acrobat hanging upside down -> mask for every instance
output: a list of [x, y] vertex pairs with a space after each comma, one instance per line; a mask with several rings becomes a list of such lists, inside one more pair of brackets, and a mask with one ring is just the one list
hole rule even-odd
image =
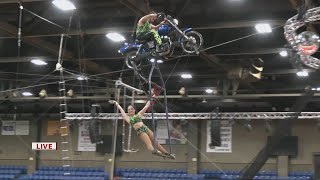
[[[164, 157], [164, 158], [168, 158], [175, 159], [175, 155], [170, 153], [163, 148], [158, 142], [154, 143], [154, 134], [152, 130], [151, 130], [143, 123], [142, 118], [147, 110], [148, 110], [150, 106], [152, 106], [153, 102], [149, 101], [146, 104], [143, 109], [136, 114], [136, 111], [133, 105], [129, 105], [128, 108], [128, 113], [126, 113], [118, 102], [110, 99], [109, 103], [116, 105], [118, 109], [119, 109], [124, 120], [134, 128], [137, 133], [138, 137], [142, 140], [147, 147], [148, 150], [152, 152], [152, 154]], [[155, 93], [152, 97], [153, 101], [154, 101], [157, 96]], [[156, 144], [157, 148], [154, 148], [153, 144]]]

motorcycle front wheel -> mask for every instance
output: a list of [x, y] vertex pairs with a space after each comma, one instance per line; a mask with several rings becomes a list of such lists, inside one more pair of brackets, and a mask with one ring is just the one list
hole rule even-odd
[[190, 31], [185, 34], [188, 38], [189, 39], [183, 38], [182, 38], [181, 42], [181, 46], [183, 50], [183, 51], [189, 54], [197, 53], [198, 54], [200, 48], [202, 47], [203, 43], [203, 39], [202, 35], [198, 32], [194, 31]]
[[128, 68], [133, 69], [140, 66], [142, 62], [141, 59], [139, 62], [135, 62], [135, 58], [137, 57], [136, 53], [138, 52], [136, 51], [131, 51], [127, 53], [125, 60], [125, 62]]

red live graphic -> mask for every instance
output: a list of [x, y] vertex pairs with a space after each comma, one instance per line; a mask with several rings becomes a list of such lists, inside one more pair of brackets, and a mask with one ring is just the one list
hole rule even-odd
[[57, 143], [55, 142], [49, 142], [43, 143], [39, 142], [36, 142], [32, 143], [32, 149], [35, 150], [57, 150]]

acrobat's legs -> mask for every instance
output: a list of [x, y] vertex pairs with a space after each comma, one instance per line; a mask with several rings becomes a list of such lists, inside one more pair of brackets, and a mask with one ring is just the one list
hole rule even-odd
[[[154, 143], [155, 145], [154, 140], [154, 134], [149, 128], [148, 130], [148, 135], [153, 145]], [[156, 145], [157, 145], [157, 149], [163, 153], [168, 153], [163, 147], [163, 146], [158, 143], [160, 142], [157, 142]]]
[[[151, 141], [149, 137], [146, 133], [144, 133], [144, 132], [140, 134], [139, 137], [144, 143], [149, 151], [153, 152], [154, 153], [153, 151], [155, 150]], [[162, 152], [157, 152], [160, 153]]]

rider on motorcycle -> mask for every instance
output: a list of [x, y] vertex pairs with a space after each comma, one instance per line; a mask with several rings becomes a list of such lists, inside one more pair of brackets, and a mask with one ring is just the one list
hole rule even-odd
[[[137, 39], [139, 40], [154, 39], [157, 44], [157, 51], [161, 51], [163, 47], [160, 45], [162, 45], [162, 41], [157, 31], [161, 25], [165, 23], [165, 15], [164, 13], [160, 13], [156, 14], [155, 12], [151, 12], [151, 13], [147, 15], [142, 17], [138, 22], [137, 26], [136, 35]], [[151, 23], [156, 23], [159, 25], [154, 25]]]

